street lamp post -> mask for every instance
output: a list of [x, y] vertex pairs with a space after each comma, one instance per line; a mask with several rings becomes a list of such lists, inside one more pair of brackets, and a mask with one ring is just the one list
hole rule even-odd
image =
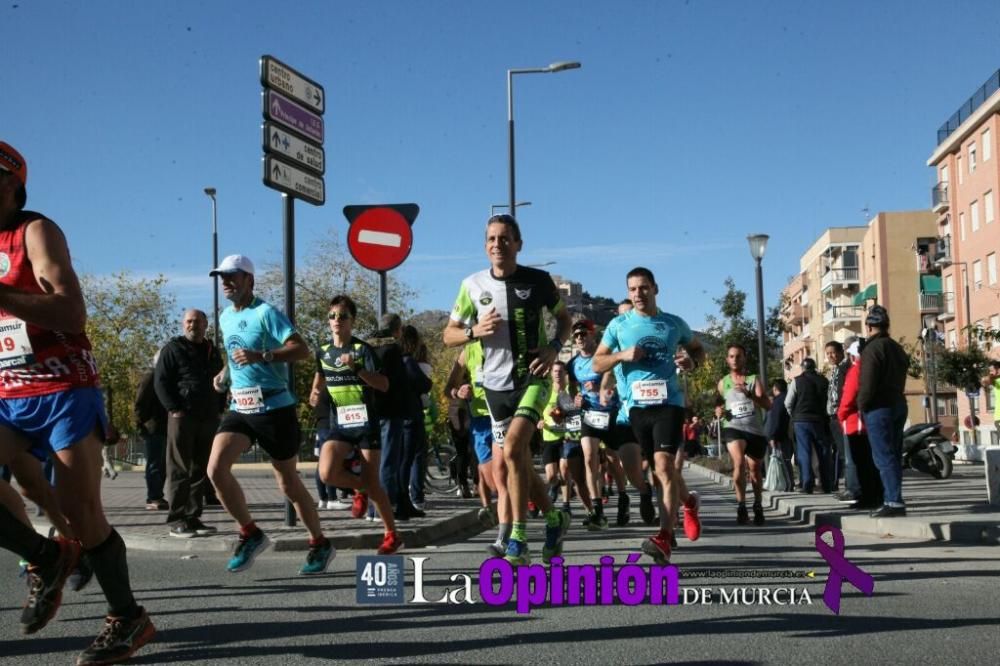
[[[217, 221], [217, 211], [216, 188], [208, 187], [204, 189], [205, 194], [211, 198], [212, 204], [212, 228], [213, 248], [212, 269], [218, 267], [218, 244]], [[214, 345], [219, 346], [219, 300], [218, 275], [213, 276], [213, 328]]]
[[[505, 208], [509, 208], [509, 204], [491, 204], [490, 211], [490, 217], [494, 216], [497, 209]], [[532, 202], [530, 201], [523, 201], [515, 203], [515, 207], [531, 206]], [[516, 211], [511, 213], [512, 216], [516, 217]]]
[[576, 62], [557, 62], [541, 68], [524, 68], [507, 70], [507, 96], [508, 118], [509, 192], [509, 209], [513, 216], [516, 211], [515, 182], [515, 157], [513, 101], [513, 75], [518, 74], [553, 73], [580, 68], [582, 63]]
[[765, 328], [763, 294], [762, 261], [769, 236], [765, 234], [754, 234], [747, 237], [749, 243], [751, 254], [756, 264], [755, 276], [756, 280], [757, 314], [758, 326], [758, 347], [759, 365], [758, 376], [765, 393], [768, 389], [767, 364], [765, 349]]

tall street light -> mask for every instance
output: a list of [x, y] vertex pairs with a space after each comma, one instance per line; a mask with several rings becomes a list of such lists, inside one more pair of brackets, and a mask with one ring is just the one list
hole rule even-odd
[[[217, 211], [216, 188], [208, 187], [203, 189], [207, 196], [211, 198], [212, 202], [212, 222], [213, 254], [212, 265], [213, 271], [218, 265], [218, 244], [217, 221]], [[214, 317], [213, 324], [214, 328], [213, 332], [214, 344], [219, 345], [219, 295], [218, 275], [213, 276], [213, 313]]]
[[767, 366], [765, 351], [765, 328], [763, 294], [762, 261], [769, 236], [765, 234], [754, 234], [747, 237], [751, 254], [756, 263], [756, 287], [758, 331], [758, 347], [759, 365], [758, 376], [765, 393], [768, 389]]
[[[497, 209], [505, 208], [509, 208], [509, 204], [492, 204], [490, 208], [490, 215], [491, 217], [495, 215]], [[516, 203], [515, 207], [531, 206], [532, 202], [530, 201], [522, 201]], [[516, 217], [515, 213], [511, 213], [512, 216]]]
[[581, 68], [581, 62], [573, 62], [557, 62], [541, 68], [524, 68], [507, 70], [507, 90], [508, 124], [509, 175], [509, 209], [512, 215], [516, 212], [515, 181], [514, 119], [513, 106], [513, 75], [518, 74], [554, 73]]

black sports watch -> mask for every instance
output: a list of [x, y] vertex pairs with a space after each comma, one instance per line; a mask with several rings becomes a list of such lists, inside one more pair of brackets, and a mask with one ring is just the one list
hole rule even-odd
[[475, 340], [475, 336], [474, 331], [472, 327], [467, 327], [464, 329], [464, 333], [468, 341]]

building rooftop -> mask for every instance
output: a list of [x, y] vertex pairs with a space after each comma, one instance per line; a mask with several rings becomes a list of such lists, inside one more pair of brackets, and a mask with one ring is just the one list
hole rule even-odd
[[988, 98], [1000, 88], [1000, 69], [997, 69], [987, 80], [971, 97], [962, 104], [959, 108], [937, 131], [937, 145], [941, 144], [984, 104]]

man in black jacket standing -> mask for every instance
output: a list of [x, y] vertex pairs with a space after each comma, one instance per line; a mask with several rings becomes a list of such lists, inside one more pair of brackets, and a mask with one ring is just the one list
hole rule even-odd
[[792, 421], [796, 442], [796, 456], [800, 474], [800, 492], [813, 494], [815, 481], [811, 464], [811, 457], [814, 449], [818, 457], [821, 487], [824, 493], [832, 492], [834, 485], [828, 417], [826, 410], [829, 388], [827, 379], [816, 372], [816, 361], [811, 358], [804, 358], [801, 364], [802, 373], [795, 378], [789, 388], [785, 401], [786, 409]]
[[161, 351], [154, 378], [156, 393], [168, 414], [167, 440], [168, 452], [167, 459], [168, 493], [170, 507], [167, 522], [172, 523], [171, 536], [186, 538], [209, 535], [217, 530], [200, 522], [207, 482], [206, 469], [221, 411], [220, 396], [213, 390], [213, 377], [223, 369], [223, 362], [218, 349], [205, 338], [207, 318], [204, 312], [189, 308], [182, 317], [183, 335], [170, 340]]
[[[399, 343], [402, 332], [402, 321], [398, 314], [384, 314], [380, 320], [380, 329], [375, 336], [366, 341], [372, 346], [379, 360], [382, 373], [389, 379], [389, 387], [387, 392], [375, 392], [376, 412], [380, 422], [381, 446], [380, 481], [398, 514], [400, 510], [398, 499], [406, 489], [401, 486], [401, 478], [404, 450], [404, 421], [407, 416], [406, 405], [410, 403], [409, 385]], [[402, 514], [412, 514], [404, 508]]]
[[874, 518], [906, 516], [906, 509], [902, 496], [902, 472], [901, 463], [903, 431], [908, 412], [905, 397], [905, 382], [910, 359], [902, 346], [889, 336], [889, 315], [884, 307], [876, 305], [869, 310], [865, 322], [870, 336], [862, 352], [860, 384], [857, 403], [867, 429], [873, 457], [884, 486], [884, 505], [870, 514]]
[[771, 381], [772, 401], [765, 420], [765, 434], [772, 449], [772, 455], [777, 455], [782, 462], [789, 481], [789, 486], [785, 491], [791, 491], [794, 484], [794, 477], [791, 462], [793, 451], [793, 445], [789, 433], [790, 426], [789, 415], [785, 407], [788, 385], [785, 380], [779, 378]]
[[167, 414], [155, 392], [154, 383], [154, 370], [160, 355], [159, 351], [154, 355], [152, 366], [141, 376], [134, 404], [137, 429], [144, 443], [146, 456], [145, 479], [147, 487], [146, 511], [166, 510], [170, 507], [164, 497], [167, 430]]

